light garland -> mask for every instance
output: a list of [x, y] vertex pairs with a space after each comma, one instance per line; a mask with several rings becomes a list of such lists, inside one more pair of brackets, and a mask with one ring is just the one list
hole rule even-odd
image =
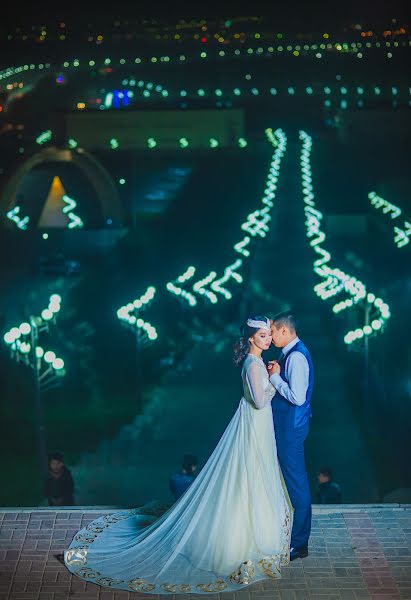
[[62, 212], [69, 218], [69, 222], [68, 227], [70, 229], [79, 228], [83, 228], [84, 224], [80, 217], [71, 212], [76, 208], [77, 204], [72, 198], [65, 194], [62, 196], [62, 200], [67, 204], [63, 207]]
[[47, 130], [43, 132], [36, 138], [36, 142], [38, 145], [42, 145], [52, 139], [52, 132], [51, 130]]
[[[304, 86], [299, 87], [291, 86], [276, 88], [263, 86], [258, 88], [254, 87], [250, 88], [246, 87], [242, 89], [238, 87], [223, 90], [219, 88], [206, 90], [202, 89], [187, 91], [187, 89], [166, 90], [163, 85], [158, 85], [153, 89], [153, 83], [145, 83], [146, 89], [141, 90], [141, 95], [135, 94], [132, 90], [121, 92], [111, 92], [106, 94], [105, 98], [99, 106], [99, 110], [120, 110], [130, 105], [130, 99], [134, 99], [134, 102], [138, 102], [142, 99], [151, 99], [154, 92], [159, 96], [163, 98], [175, 99], [179, 98], [189, 100], [199, 97], [213, 101], [217, 95], [220, 99], [214, 104], [221, 108], [224, 101], [231, 101], [237, 97], [244, 96], [250, 97], [269, 96], [279, 96], [283, 95], [303, 97], [307, 96], [325, 99], [324, 104], [327, 108], [331, 108], [333, 99], [336, 107], [347, 109], [349, 99], [358, 108], [364, 108], [366, 101], [379, 96], [385, 91], [385, 95], [393, 99], [394, 106], [398, 106], [399, 92], [398, 87], [393, 85], [383, 86], [368, 86], [369, 90], [365, 94], [365, 86], [352, 86], [348, 88], [344, 86], [332, 88], [328, 85]], [[409, 95], [409, 88], [402, 90], [402, 102], [406, 101], [407, 90]], [[121, 97], [123, 102], [112, 102], [113, 94], [117, 94], [116, 98]], [[240, 147], [245, 147], [248, 143], [240, 137], [239, 142]], [[85, 107], [76, 103], [76, 107], [81, 110]], [[219, 140], [210, 141], [210, 145], [215, 144]], [[89, 108], [95, 108], [95, 104], [91, 104]], [[411, 101], [408, 97], [408, 107]]]
[[[213, 149], [220, 147], [221, 141], [215, 138], [208, 138], [202, 140], [203, 147]], [[175, 149], [185, 149], [190, 147], [190, 141], [186, 136], [175, 140]], [[159, 148], [159, 142], [153, 137], [148, 137], [146, 143], [146, 147], [149, 149]], [[110, 148], [115, 151], [120, 145], [118, 138], [113, 138], [110, 142]], [[237, 143], [238, 147], [242, 149], [247, 147], [248, 143], [245, 138], [238, 138]], [[74, 140], [69, 140], [68, 143], [69, 147], [74, 148], [79, 144]], [[170, 142], [168, 139], [164, 146], [165, 148], [169, 149]], [[197, 146], [198, 148], [198, 141]]]
[[[396, 219], [401, 216], [402, 212], [401, 208], [389, 202], [374, 192], [369, 192], [368, 197], [372, 205], [377, 209], [381, 209], [384, 214], [391, 216], [391, 219]], [[394, 242], [397, 246], [399, 248], [403, 247], [409, 244], [411, 236], [411, 222], [404, 220], [402, 227], [394, 226]]]
[[186, 271], [175, 280], [167, 283], [166, 288], [169, 292], [183, 299], [188, 303], [191, 308], [197, 305], [197, 299], [192, 293], [185, 290], [180, 286], [190, 280], [195, 274], [196, 270], [195, 266], [189, 266]]
[[[279, 128], [275, 132], [270, 128], [265, 131], [268, 140], [275, 150], [271, 160], [267, 181], [262, 200], [263, 207], [254, 211], [247, 216], [247, 220], [241, 225], [241, 229], [250, 234], [234, 244], [234, 250], [247, 259], [252, 251], [246, 246], [250, 246], [251, 239], [258, 236], [264, 238], [269, 230], [270, 212], [274, 204], [281, 161], [286, 149], [286, 137], [284, 132]], [[186, 300], [191, 307], [195, 307], [197, 303], [196, 294], [206, 299], [212, 304], [217, 304], [219, 299], [218, 294], [227, 300], [232, 300], [232, 292], [223, 286], [231, 280], [242, 284], [243, 278], [239, 271], [243, 264], [243, 259], [239, 258], [225, 268], [223, 274], [219, 279], [216, 271], [211, 271], [208, 275], [194, 283], [192, 290], [194, 294], [185, 290], [180, 286], [193, 277], [196, 268], [191, 267], [176, 280], [167, 283], [166, 287], [169, 292]]]
[[242, 240], [234, 245], [234, 250], [239, 253], [241, 254], [245, 257], [249, 257], [250, 256], [250, 252], [251, 251], [246, 248], [246, 246], [250, 245], [251, 239], [249, 236], [245, 236]]
[[316, 208], [315, 197], [313, 192], [311, 162], [312, 137], [304, 131], [300, 131], [300, 138], [302, 145], [300, 161], [301, 165], [302, 189], [305, 206], [304, 210], [306, 218], [307, 236], [313, 249], [320, 257], [314, 261], [314, 272], [323, 280], [318, 284], [314, 286], [314, 292], [323, 300], [327, 300], [341, 294], [349, 296], [334, 304], [332, 311], [336, 314], [359, 305], [369, 316], [369, 321], [362, 326], [347, 332], [344, 337], [345, 344], [350, 344], [354, 342], [381, 330], [390, 316], [389, 306], [374, 294], [367, 292], [365, 284], [355, 277], [350, 275], [339, 269], [330, 266], [331, 256], [330, 252], [321, 246], [327, 238], [321, 228], [323, 214]]
[[263, 214], [258, 210], [257, 210], [247, 216], [247, 221], [241, 225], [241, 229], [247, 232], [253, 237], [258, 235], [261, 237], [265, 237], [269, 229], [268, 223], [271, 218], [268, 213]]
[[402, 210], [398, 207], [385, 200], [374, 192], [369, 192], [368, 197], [372, 205], [377, 209], [381, 208], [383, 213], [387, 214], [391, 213], [391, 218], [394, 219], [401, 215]]
[[399, 249], [400, 248], [409, 244], [411, 236], [411, 223], [407, 221], [404, 221], [404, 225], [405, 229], [402, 229], [396, 226], [394, 228], [394, 232], [395, 234], [394, 241]]
[[[378, 41], [373, 45], [369, 42], [336, 43], [282, 45], [245, 49], [221, 50], [215, 55], [216, 59], [232, 56], [239, 57], [243, 56], [266, 57], [270, 58], [273, 52], [282, 53], [288, 52], [297, 56], [311, 53], [320, 59], [325, 51], [340, 51], [351, 52], [359, 58], [364, 58], [363, 51], [371, 47], [380, 48], [383, 44], [390, 50], [385, 56], [392, 58], [392, 47], [398, 47], [400, 43], [387, 41], [382, 44]], [[234, 96], [241, 96], [244, 92], [249, 93], [251, 97], [258, 97], [266, 92], [277, 96], [279, 89], [271, 87], [267, 89], [254, 87], [242, 90], [238, 87], [234, 87], [231, 91], [223, 90], [219, 87], [208, 91], [201, 87], [190, 93], [199, 97], [219, 98], [221, 99]], [[123, 89], [106, 92], [104, 98], [99, 99], [99, 106], [101, 110], [124, 107], [128, 107], [131, 99], [135, 97], [134, 90]], [[40, 63], [8, 68], [0, 72], [0, 81], [23, 75], [28, 71], [36, 70], [40, 71], [51, 69], [51, 63]], [[127, 59], [123, 58], [118, 61], [120, 68], [129, 63], [134, 65], [146, 62], [152, 64], [166, 62], [186, 62], [187, 56], [179, 54], [174, 57], [165, 56], [145, 58], [139, 57]], [[160, 84], [155, 85], [151, 82], [138, 81], [138, 86], [144, 98], [150, 98], [155, 93], [164, 98], [168, 98], [172, 92]], [[65, 61], [60, 65], [52, 65], [55, 69], [62, 71], [81, 68], [90, 69], [100, 68], [95, 60], [82, 61], [75, 59], [71, 61]], [[330, 85], [325, 87], [309, 85], [303, 85], [300, 90], [306, 95], [312, 96], [321, 93], [327, 94], [331, 93]], [[365, 85], [354, 85], [350, 86], [358, 98], [365, 98]], [[398, 85], [391, 85], [386, 88], [388, 93], [398, 101], [399, 91]], [[136, 84], [136, 77], [131, 77], [123, 80], [122, 84], [135, 88]], [[106, 68], [110, 65], [114, 65], [114, 61], [108, 58], [101, 61], [101, 67]], [[346, 86], [342, 86], [336, 91], [343, 95], [350, 94], [349, 90]], [[297, 89], [291, 85], [284, 89], [290, 95], [295, 95]], [[7, 85], [8, 89], [24, 86], [22, 81]], [[374, 96], [380, 96], [383, 86], [374, 86]], [[187, 97], [187, 90], [175, 91], [175, 96]], [[82, 111], [85, 107], [85, 102], [76, 102], [77, 108]], [[199, 56], [201, 60], [207, 57], [207, 53], [201, 52]], [[358, 108], [362, 108], [365, 104], [362, 100], [356, 104]], [[346, 108], [346, 100], [340, 103], [340, 108]], [[401, 44], [411, 46], [411, 40]], [[196, 61], [195, 53], [190, 60]], [[411, 106], [410, 100], [407, 106]]]
[[230, 279], [234, 279], [237, 283], [243, 283], [243, 277], [236, 271], [241, 267], [243, 263], [242, 259], [238, 259], [232, 264], [225, 268], [223, 276], [219, 279], [213, 281], [211, 285], [212, 290], [223, 295], [227, 301], [228, 300], [232, 299], [232, 293], [228, 290], [221, 285], [227, 283]]
[[[380, 40], [374, 32], [361, 32], [361, 38], [372, 36], [368, 41], [331, 41], [323, 35], [321, 42], [308, 44], [292, 43], [285, 44], [282, 40], [282, 34], [275, 35], [271, 32], [265, 32], [263, 36], [270, 40], [266, 46], [254, 46], [244, 47], [244, 43], [250, 35], [253, 42], [261, 37], [259, 33], [244, 35], [236, 34], [230, 36], [217, 34], [217, 42], [213, 40], [215, 44], [212, 58], [217, 60], [238, 58], [251, 56], [262, 59], [271, 58], [273, 53], [282, 54], [282, 53], [297, 57], [310, 55], [318, 59], [324, 58], [329, 51], [333, 58], [335, 53], [344, 54], [349, 53], [362, 60], [369, 49], [373, 53], [377, 48], [390, 60], [393, 56], [393, 49], [411, 46], [411, 41], [405, 38], [407, 31], [401, 27], [398, 31], [383, 31], [384, 40]], [[128, 64], [146, 64], [178, 63], [187, 62], [187, 57], [178, 49], [175, 55], [151, 56], [119, 59], [117, 63], [121, 66]], [[61, 66], [54, 64], [53, 69], [61, 71], [72, 68], [77, 69], [84, 67], [94, 69], [105, 68], [115, 63], [109, 58], [104, 59], [99, 65], [97, 60], [87, 60], [81, 61], [77, 58], [71, 61], [64, 61]], [[28, 71], [35, 70], [47, 70], [51, 67], [50, 63], [41, 63], [36, 65], [32, 63], [14, 67], [9, 67], [0, 72], [0, 81], [18, 77]], [[202, 49], [195, 50], [189, 60], [204, 60], [210, 55]], [[218, 51], [218, 43], [226, 42], [228, 38], [233, 46]], [[405, 37], [401, 40], [395, 38], [392, 42], [388, 38], [392, 35]], [[97, 36], [96, 41], [100, 45], [103, 40], [103, 36]], [[205, 37], [201, 41], [211, 42], [212, 38]], [[219, 96], [221, 91], [219, 87], [215, 91], [215, 95]], [[241, 43], [240, 47], [233, 47], [237, 43]], [[178, 43], [182, 35], [178, 34]], [[199, 38], [199, 34], [195, 34], [195, 39]], [[167, 93], [166, 89], [158, 91]], [[59, 38], [65, 40], [65, 36]]]
[[[269, 223], [271, 219], [270, 212], [274, 204], [281, 161], [286, 149], [286, 137], [283, 131], [279, 129], [274, 134], [271, 129], [267, 129], [266, 134], [273, 147], [277, 149], [273, 157], [270, 165], [270, 169], [262, 202], [265, 208], [256, 210], [248, 215], [246, 221], [241, 225], [241, 229], [247, 232], [251, 238], [258, 236], [264, 238], [267, 234], [269, 230]], [[246, 256], [248, 251], [244, 254], [245, 246], [249, 244], [250, 239], [247, 235], [243, 240], [237, 243], [234, 247], [236, 251]]]
[[[217, 271], [212, 271], [205, 277], [195, 282], [192, 287], [193, 292], [185, 290], [182, 286], [193, 278], [196, 272], [196, 268], [191, 266], [174, 280], [167, 283], [165, 287], [168, 292], [183, 299], [191, 307], [197, 306], [198, 302], [195, 294], [206, 299], [212, 304], [216, 304], [218, 300], [217, 293], [229, 301], [232, 297], [232, 292], [223, 286], [231, 280], [239, 283], [243, 283], [243, 276], [238, 272], [244, 261], [239, 258], [225, 268], [223, 275], [217, 279]], [[248, 216], [246, 223], [254, 235], [260, 235], [263, 227], [265, 236], [268, 226], [268, 213], [273, 206], [276, 192], [281, 160], [286, 148], [286, 136], [280, 128], [274, 132], [270, 129], [266, 129], [266, 134], [275, 151], [271, 161], [269, 173], [266, 186], [262, 200], [263, 208], [251, 213], [252, 217]], [[118, 318], [131, 327], [140, 327], [147, 332], [150, 339], [158, 339], [155, 329], [133, 313], [135, 309], [139, 310], [153, 299], [156, 290], [151, 286], [141, 298], [120, 308], [117, 312]], [[250, 256], [250, 250], [246, 247], [251, 243], [251, 238], [247, 236], [234, 245], [234, 250], [246, 257]], [[256, 219], [257, 215], [263, 218], [264, 226]]]
[[[11, 350], [12, 356], [18, 362], [23, 361], [27, 366], [35, 367], [31, 358], [33, 355], [33, 349], [30, 340], [34, 339], [37, 343], [37, 336], [32, 336], [32, 330], [34, 326], [37, 331], [47, 330], [50, 323], [55, 323], [56, 317], [61, 309], [61, 296], [57, 294], [50, 295], [48, 307], [41, 311], [41, 317], [32, 317], [31, 323], [25, 322], [21, 323], [18, 327], [12, 327], [4, 336], [4, 340]], [[41, 381], [51, 372], [58, 376], [65, 376], [64, 361], [60, 358], [58, 358], [54, 352], [50, 350], [46, 351], [40, 346], [36, 345], [34, 349], [34, 354], [38, 370], [45, 369], [40, 376]]]
[[216, 304], [218, 302], [218, 298], [214, 292], [207, 289], [206, 287], [217, 277], [217, 273], [215, 271], [211, 271], [207, 276], [200, 280], [196, 282], [193, 286], [193, 290], [198, 294], [208, 299], [212, 304]]
[[127, 326], [133, 330], [136, 331], [139, 336], [142, 336], [143, 340], [154, 341], [159, 337], [155, 327], [147, 321], [141, 318], [140, 312], [150, 304], [154, 298], [157, 290], [151, 285], [141, 297], [128, 304], [121, 307], [117, 312], [117, 317]]
[[7, 218], [16, 224], [17, 228], [21, 229], [22, 230], [27, 230], [28, 224], [30, 220], [29, 216], [21, 217], [20, 216], [20, 210], [21, 210], [20, 206], [15, 206], [15, 207], [6, 213]]

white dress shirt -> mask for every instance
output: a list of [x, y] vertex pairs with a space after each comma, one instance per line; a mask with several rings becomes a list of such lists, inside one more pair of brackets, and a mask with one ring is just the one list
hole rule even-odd
[[[309, 383], [309, 365], [305, 356], [300, 351], [293, 351], [290, 356], [286, 358], [284, 367], [285, 373], [289, 382], [288, 384], [282, 378], [280, 374], [275, 373], [270, 376], [270, 381], [279, 393], [292, 404], [299, 406], [303, 405], [305, 401]], [[294, 339], [281, 350], [285, 356], [299, 341], [298, 336]]]

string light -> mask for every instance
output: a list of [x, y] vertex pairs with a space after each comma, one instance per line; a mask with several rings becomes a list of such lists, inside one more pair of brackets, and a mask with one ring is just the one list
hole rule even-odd
[[372, 205], [377, 209], [382, 209], [383, 214], [387, 214], [391, 213], [391, 218], [394, 219], [401, 215], [402, 210], [398, 207], [385, 200], [372, 191], [367, 195]]
[[203, 296], [209, 300], [213, 304], [215, 304], [219, 301], [215, 293], [207, 289], [206, 286], [208, 285], [216, 278], [217, 274], [215, 271], [211, 271], [207, 276], [200, 280], [196, 282], [193, 286], [193, 290], [198, 294]]
[[65, 193], [62, 197], [63, 201], [67, 204], [63, 207], [62, 212], [69, 218], [69, 222], [68, 227], [70, 229], [79, 228], [83, 228], [84, 224], [80, 217], [79, 217], [72, 211], [76, 208], [77, 204], [73, 199], [68, 196]]
[[[392, 220], [396, 219], [402, 215], [402, 210], [397, 206], [389, 202], [374, 192], [369, 192], [368, 197], [371, 203], [377, 210], [381, 209], [384, 214], [391, 217]], [[397, 246], [399, 248], [403, 247], [409, 244], [411, 236], [411, 222], [404, 219], [402, 227], [394, 226], [394, 242]]]
[[52, 139], [52, 132], [51, 130], [47, 130], [43, 132], [36, 138], [36, 142], [38, 145], [42, 145]]
[[[4, 341], [10, 348], [13, 358], [18, 361], [23, 360], [28, 366], [35, 367], [39, 370], [45, 366], [45, 370], [41, 376], [41, 380], [48, 384], [43, 378], [53, 370], [58, 377], [65, 376], [64, 361], [56, 356], [55, 352], [49, 350], [45, 352], [42, 347], [37, 345], [39, 331], [48, 331], [50, 321], [55, 323], [57, 315], [61, 309], [61, 296], [57, 294], [50, 295], [48, 307], [41, 312], [41, 317], [30, 317], [30, 323], [26, 322], [21, 323], [18, 327], [12, 327], [4, 336]], [[34, 339], [36, 345], [33, 349], [31, 343]], [[34, 358], [31, 352], [34, 351]], [[43, 361], [46, 365], [41, 365]]]
[[232, 279], [238, 283], [242, 283], [243, 279], [241, 275], [236, 271], [241, 267], [243, 263], [242, 259], [238, 259], [232, 264], [225, 268], [223, 276], [219, 279], [213, 281], [211, 285], [212, 290], [223, 295], [227, 301], [232, 298], [232, 293], [222, 286], [226, 283], [231, 279]]
[[[256, 210], [248, 215], [246, 221], [241, 225], [242, 230], [246, 230], [250, 233], [234, 245], [234, 251], [246, 259], [251, 253], [251, 239], [256, 236], [265, 237], [269, 229], [270, 212], [274, 204], [281, 161], [286, 149], [286, 136], [282, 130], [278, 128], [275, 132], [271, 129], [266, 129], [265, 133], [268, 140], [274, 149], [266, 184], [262, 200], [262, 208]], [[185, 290], [182, 286], [195, 275], [195, 268], [191, 267], [175, 280], [167, 283], [166, 287], [169, 292], [183, 299], [193, 308], [197, 305], [196, 294], [207, 300], [212, 304], [217, 304], [220, 295], [227, 300], [231, 300], [233, 295], [225, 286], [231, 279], [238, 283], [242, 283], [243, 278], [239, 271], [243, 264], [243, 258], [238, 258], [224, 269], [223, 275], [218, 278], [216, 271], [212, 271], [205, 277], [195, 282], [190, 291]]]
[[20, 210], [21, 210], [19, 206], [15, 206], [15, 207], [6, 213], [7, 218], [16, 224], [17, 228], [21, 229], [22, 230], [27, 230], [28, 224], [30, 220], [31, 219], [27, 216], [23, 217], [20, 217]]
[[304, 131], [300, 131], [300, 139], [302, 143], [300, 160], [303, 198], [305, 206], [304, 210], [306, 218], [307, 237], [310, 241], [310, 245], [319, 257], [314, 262], [314, 272], [323, 280], [318, 284], [314, 286], [315, 293], [324, 301], [342, 294], [345, 298], [334, 304], [333, 309], [334, 314], [359, 306], [370, 314], [371, 326], [367, 323], [360, 327], [347, 332], [344, 337], [345, 344], [350, 344], [381, 329], [390, 316], [389, 306], [373, 294], [368, 292], [364, 283], [355, 277], [346, 273], [340, 269], [330, 267], [331, 253], [322, 246], [327, 237], [320, 227], [323, 215], [316, 207], [315, 199], [312, 182], [311, 159], [312, 137]]
[[245, 236], [244, 239], [234, 245], [234, 250], [239, 253], [243, 255], [244, 257], [248, 257], [250, 256], [250, 252], [251, 251], [246, 248], [250, 243], [251, 239], [249, 236]]
[[117, 310], [117, 316], [119, 320], [142, 336], [149, 341], [155, 341], [159, 337], [155, 327], [147, 321], [141, 318], [140, 312], [150, 304], [154, 298], [156, 293], [156, 288], [150, 286], [143, 295], [126, 305]]
[[191, 308], [197, 305], [197, 300], [194, 295], [181, 287], [181, 285], [185, 283], [191, 279], [195, 275], [196, 269], [194, 266], [189, 266], [186, 271], [175, 280], [167, 283], [166, 288], [169, 292], [179, 297], [180, 297], [188, 303]]
[[411, 234], [411, 223], [405, 220], [404, 225], [405, 229], [402, 229], [396, 226], [394, 227], [394, 231], [395, 235], [394, 240], [398, 248], [405, 246], [410, 242]]

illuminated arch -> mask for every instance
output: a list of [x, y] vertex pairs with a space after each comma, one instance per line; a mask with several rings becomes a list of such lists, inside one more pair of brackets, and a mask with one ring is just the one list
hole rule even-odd
[[17, 194], [22, 180], [31, 170], [41, 164], [50, 162], [71, 163], [78, 168], [91, 184], [96, 193], [100, 203], [104, 220], [111, 219], [113, 226], [122, 226], [124, 222], [124, 211], [114, 181], [108, 172], [99, 161], [86, 151], [80, 148], [74, 150], [49, 147], [33, 155], [17, 168], [2, 190], [0, 201], [0, 218], [5, 225], [13, 227], [10, 220], [6, 218], [6, 213], [14, 208], [16, 204]]

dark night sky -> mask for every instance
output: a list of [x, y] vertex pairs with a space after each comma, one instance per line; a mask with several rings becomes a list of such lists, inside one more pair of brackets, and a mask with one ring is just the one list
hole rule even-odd
[[155, 1], [139, 0], [119, 2], [103, 0], [99, 2], [53, 2], [49, 1], [31, 2], [25, 10], [19, 2], [9, 3], [7, 9], [7, 21], [11, 23], [29, 19], [37, 21], [50, 16], [58, 18], [74, 18], [78, 21], [87, 20], [101, 16], [124, 17], [162, 17], [167, 18], [232, 16], [237, 15], [264, 16], [277, 26], [287, 30], [316, 29], [320, 26], [327, 26], [332, 29], [353, 21], [384, 25], [393, 17], [398, 17], [403, 23], [409, 21], [409, 3], [404, 0], [354, 0], [340, 1], [310, 0], [278, 1], [274, 0], [224, 1], [204, 0], [203, 2], [182, 0], [176, 1]]

